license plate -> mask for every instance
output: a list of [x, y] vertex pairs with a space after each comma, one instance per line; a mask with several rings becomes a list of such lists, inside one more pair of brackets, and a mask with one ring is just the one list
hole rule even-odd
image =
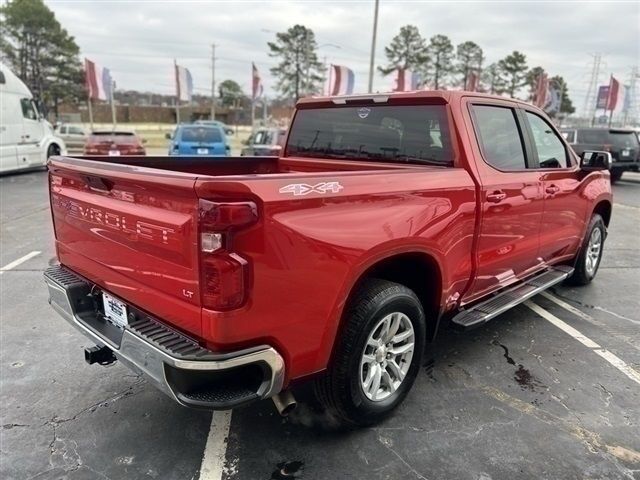
[[208, 149], [204, 148], [198, 148], [197, 150], [197, 154], [208, 154]]
[[120, 151], [118, 150], [110, 150], [108, 153], [109, 156], [120, 156]]
[[626, 157], [630, 155], [630, 150], [628, 149], [623, 149], [621, 153], [621, 155]]
[[118, 326], [123, 327], [128, 324], [127, 313], [127, 308], [125, 304], [106, 293], [102, 292], [104, 309], [105, 316]]

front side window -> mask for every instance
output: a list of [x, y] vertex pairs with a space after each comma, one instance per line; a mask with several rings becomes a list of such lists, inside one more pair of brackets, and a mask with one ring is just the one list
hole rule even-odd
[[287, 156], [314, 157], [424, 164], [438, 166], [453, 166], [453, 155], [445, 105], [413, 105], [399, 106], [377, 105], [343, 106], [325, 108], [305, 108], [298, 111], [293, 122], [287, 145]]
[[537, 115], [527, 111], [526, 114], [533, 137], [534, 144], [537, 151], [540, 168], [567, 168], [567, 153], [564, 145], [551, 126], [543, 119]]
[[21, 101], [21, 105], [23, 116], [24, 118], [32, 120], [37, 120], [38, 116], [32, 101], [24, 97]]
[[484, 105], [473, 105], [476, 132], [485, 160], [491, 165], [499, 170], [507, 171], [522, 170], [526, 167], [523, 143], [513, 108]]

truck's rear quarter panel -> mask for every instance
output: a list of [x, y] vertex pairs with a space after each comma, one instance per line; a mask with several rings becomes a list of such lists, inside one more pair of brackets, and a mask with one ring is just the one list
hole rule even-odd
[[[441, 293], [445, 301], [463, 290], [470, 277], [475, 215], [475, 187], [467, 171], [456, 168], [404, 168], [388, 171], [315, 173], [271, 176], [234, 182], [199, 179], [195, 188], [200, 197], [249, 195], [260, 199], [260, 223], [233, 236], [233, 249], [250, 260], [252, 272], [251, 290], [248, 303], [241, 309], [225, 313], [203, 311], [203, 334], [216, 349], [231, 345], [244, 346], [248, 338], [274, 345], [283, 353], [287, 366], [287, 377], [291, 379], [323, 369], [327, 364], [346, 299], [358, 277], [377, 261], [400, 253], [421, 252], [431, 255], [439, 264], [447, 289]], [[281, 188], [294, 184], [314, 185], [336, 181], [342, 187], [338, 193], [311, 193], [301, 196], [280, 192]]]

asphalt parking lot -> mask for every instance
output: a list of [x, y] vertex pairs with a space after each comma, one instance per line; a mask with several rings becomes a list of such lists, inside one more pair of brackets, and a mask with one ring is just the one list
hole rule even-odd
[[42, 272], [54, 259], [45, 172], [0, 177], [1, 230], [0, 271], [0, 478], [7, 479], [283, 479], [531, 479], [640, 479], [640, 174], [626, 174], [614, 188], [614, 210], [602, 264], [594, 284], [580, 288], [558, 287], [468, 333], [444, 332], [431, 350], [410, 396], [392, 417], [376, 427], [349, 432], [333, 431], [325, 418], [302, 406], [292, 418], [280, 418], [269, 400], [224, 414], [190, 410], [179, 406], [121, 365], [89, 366], [83, 361], [83, 349], [90, 342], [55, 314], [48, 305]]

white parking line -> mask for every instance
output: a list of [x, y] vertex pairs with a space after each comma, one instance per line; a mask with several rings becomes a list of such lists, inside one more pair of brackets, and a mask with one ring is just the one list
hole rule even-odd
[[527, 301], [523, 303], [537, 314], [565, 332], [600, 356], [612, 365], [618, 369], [631, 379], [640, 385], [640, 373], [634, 369], [621, 359], [592, 340], [582, 334], [577, 330], [566, 323], [554, 315], [531, 301]]
[[20, 258], [6, 265], [0, 269], [0, 276], [6, 271], [8, 271], [16, 267], [41, 253], [40, 251], [33, 251]]
[[200, 480], [221, 480], [224, 471], [227, 443], [227, 439], [231, 420], [232, 410], [227, 411], [214, 411], [212, 417], [210, 429], [205, 448], [202, 462], [200, 470]]

